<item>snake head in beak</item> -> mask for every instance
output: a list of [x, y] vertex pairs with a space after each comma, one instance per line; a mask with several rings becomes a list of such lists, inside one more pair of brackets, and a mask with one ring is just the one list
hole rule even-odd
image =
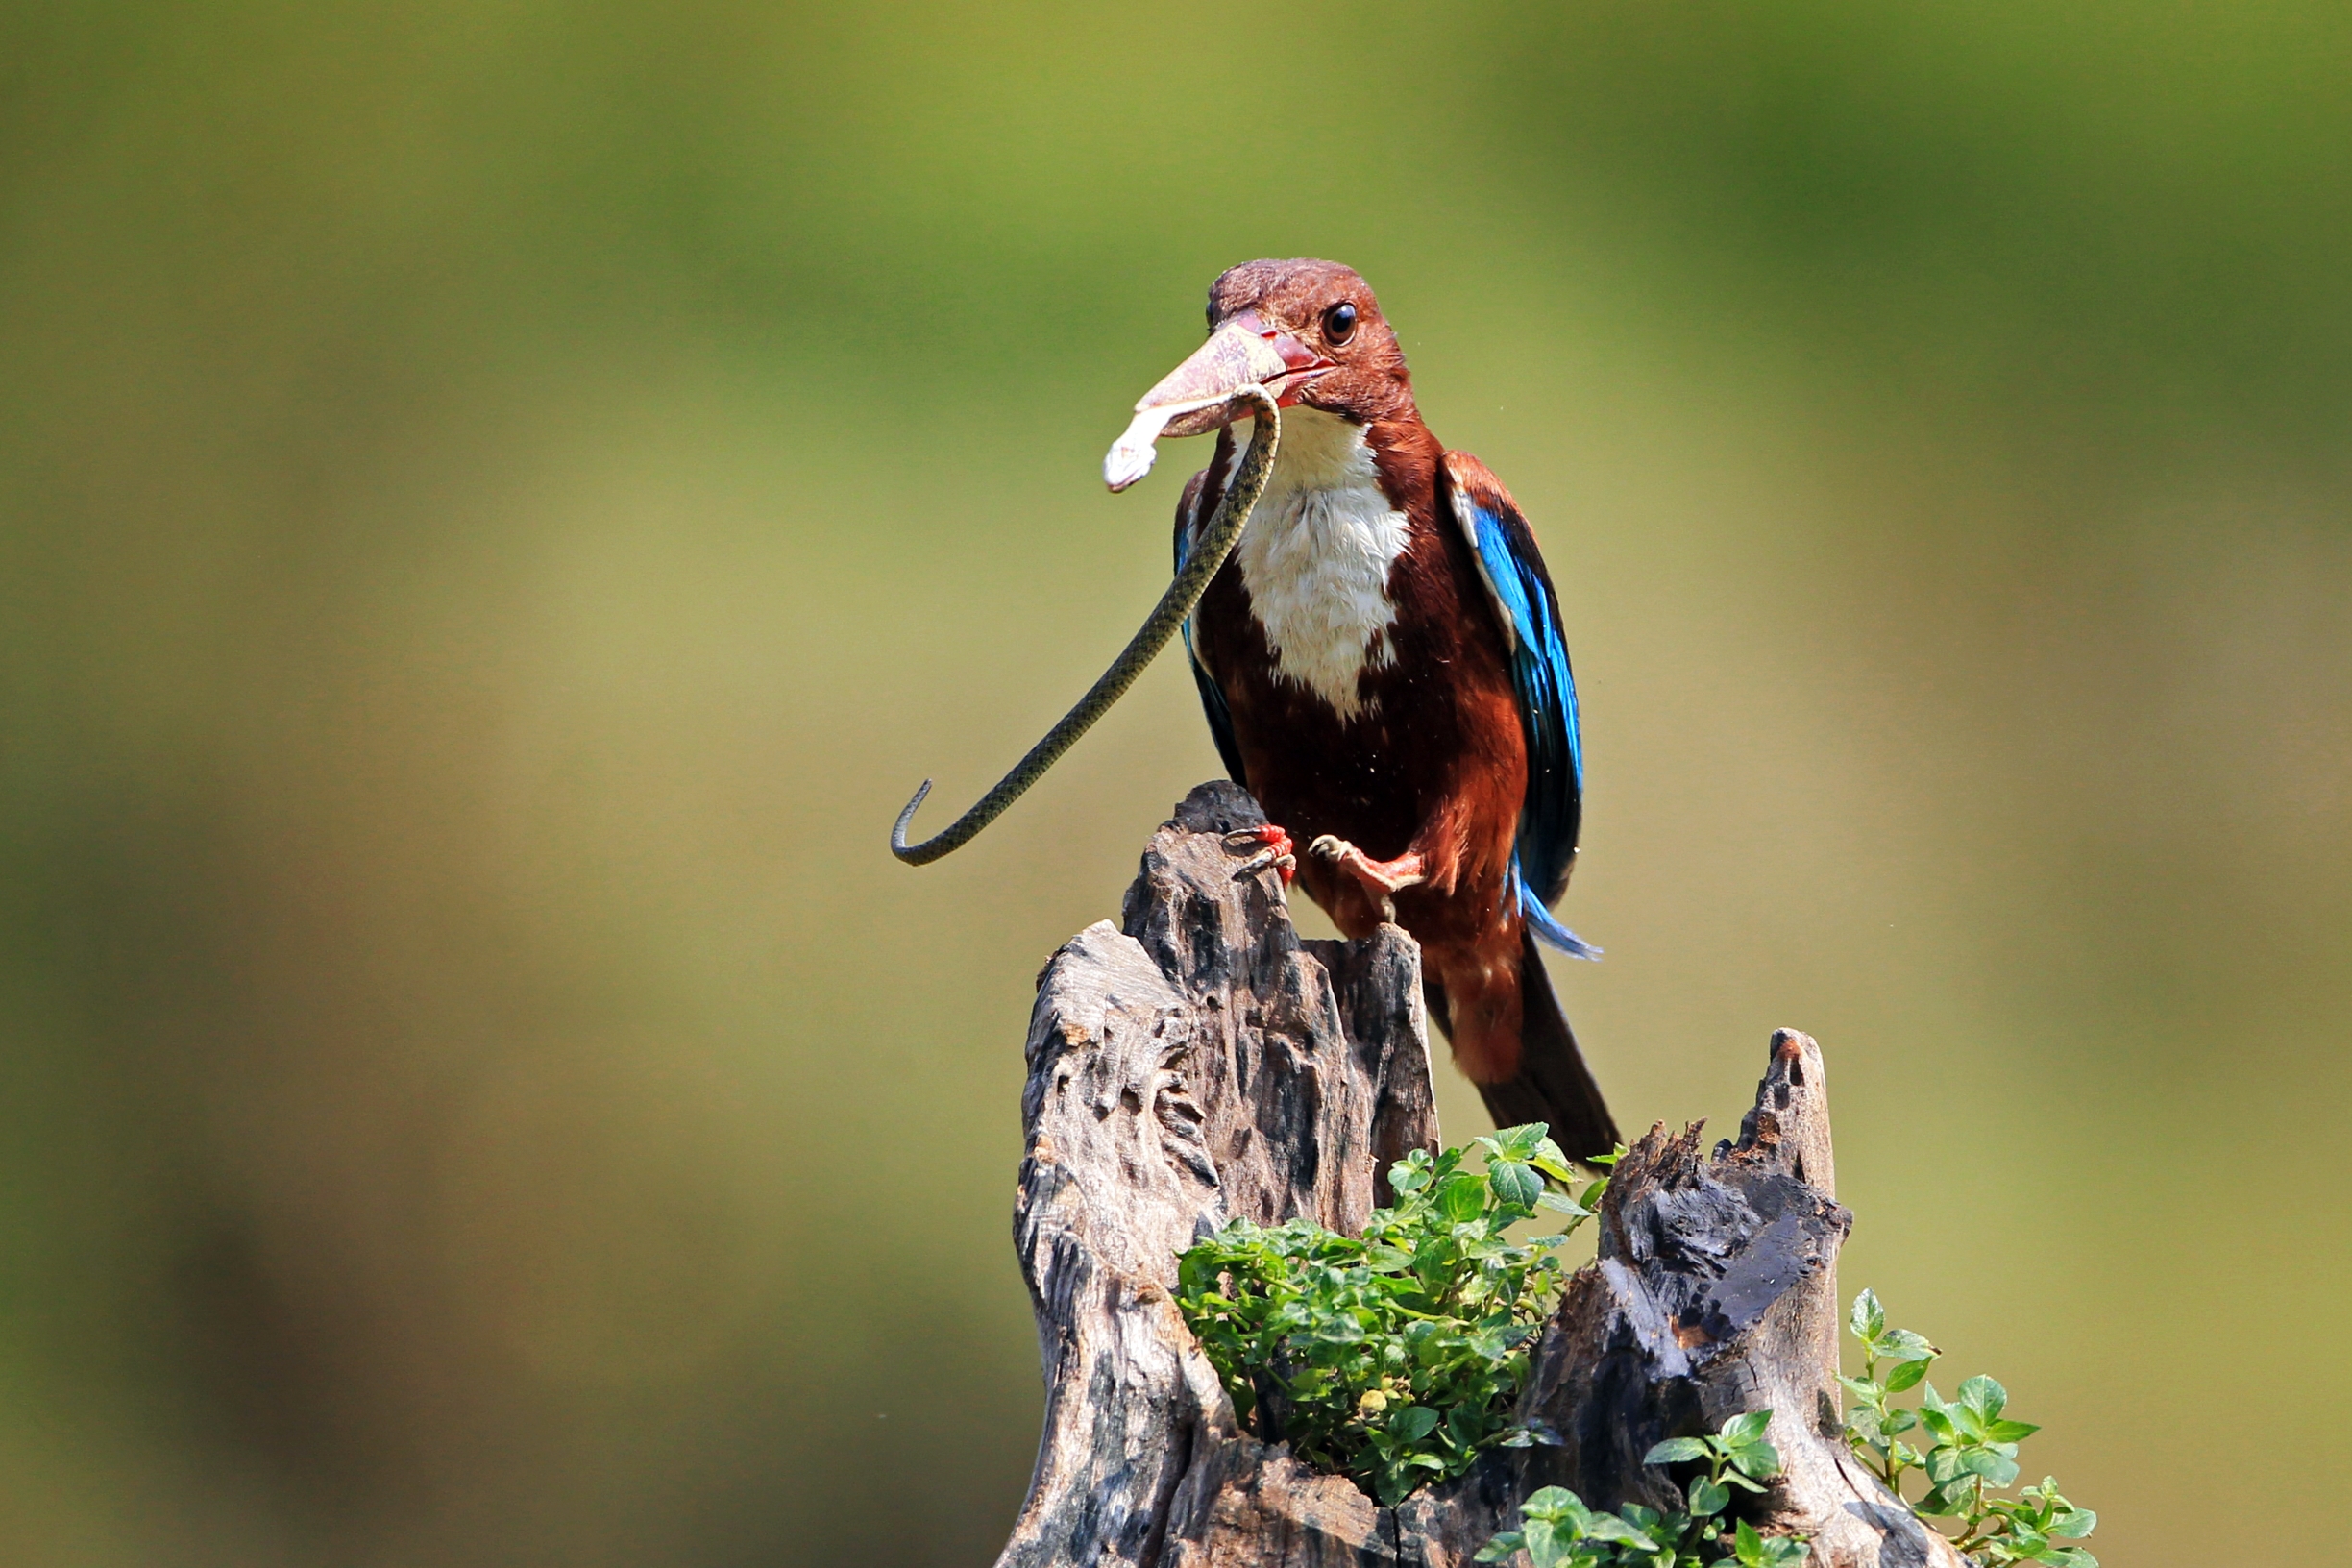
[[1290, 405], [1308, 381], [1336, 366], [1291, 333], [1269, 325], [1254, 310], [1244, 311], [1219, 327], [1206, 342], [1139, 401], [1132, 423], [1105, 457], [1104, 474], [1109, 489], [1117, 493], [1142, 478], [1153, 467], [1159, 436], [1188, 436], [1212, 432], [1250, 413], [1256, 402], [1238, 396], [1249, 388], [1261, 388], [1281, 406]]

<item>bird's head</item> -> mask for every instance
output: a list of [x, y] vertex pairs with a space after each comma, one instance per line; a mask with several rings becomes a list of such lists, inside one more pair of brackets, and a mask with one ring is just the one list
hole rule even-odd
[[1208, 306], [1209, 340], [1138, 402], [1134, 422], [1106, 457], [1105, 478], [1113, 491], [1124, 489], [1150, 471], [1157, 436], [1206, 434], [1249, 414], [1252, 404], [1237, 396], [1247, 387], [1262, 387], [1283, 407], [1304, 404], [1360, 424], [1409, 414], [1412, 401], [1405, 356], [1369, 286], [1353, 269], [1322, 259], [1256, 260], [1228, 270], [1211, 286]]

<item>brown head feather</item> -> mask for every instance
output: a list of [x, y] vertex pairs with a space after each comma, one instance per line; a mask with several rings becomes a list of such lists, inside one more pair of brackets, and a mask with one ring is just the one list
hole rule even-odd
[[[1229, 269], [1211, 285], [1207, 315], [1211, 331], [1245, 311], [1256, 311], [1267, 325], [1287, 331], [1339, 366], [1307, 383], [1298, 401], [1362, 424], [1417, 419], [1406, 358], [1368, 284], [1351, 268], [1325, 259], [1260, 259]], [[1344, 304], [1357, 312], [1352, 331], [1336, 341], [1329, 327], [1333, 312]]]

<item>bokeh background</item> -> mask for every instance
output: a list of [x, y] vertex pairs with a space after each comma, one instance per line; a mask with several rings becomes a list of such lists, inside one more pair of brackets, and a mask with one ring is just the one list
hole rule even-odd
[[[1969, 1372], [1997, 1372], [2114, 1564], [2334, 1560], [2341, 1548], [2352, 1213], [2339, 1147], [2352, 1086], [2352, 12], [2338, 4], [1284, 6], [1278, 10], [547, 0], [12, 3], [0, 23], [0, 1559], [26, 1566], [985, 1563], [1025, 1486], [1040, 1404], [1035, 1345], [1007, 1235], [1030, 979], [1062, 938], [1112, 911], [1144, 835], [1214, 761], [1182, 669], [1168, 660], [1018, 810], [958, 858], [914, 872], [883, 853], [891, 814], [926, 772], [958, 810], [1090, 679], [1162, 587], [1184, 447], [1136, 494], [1107, 499], [1095, 466], [1134, 398], [1195, 343], [1208, 280], [1252, 256], [1325, 255], [1363, 269], [1402, 330], [1433, 426], [1503, 474], [1538, 523], [1572, 628], [1594, 782], [1571, 921], [1609, 952], [1559, 977], [1624, 1120], [1737, 1116], [1776, 1024], [1808, 1027], [1829, 1051], [1852, 1239], [1845, 1267]], [[1451, 1133], [1482, 1130], [1474, 1096], [1441, 1073]]]

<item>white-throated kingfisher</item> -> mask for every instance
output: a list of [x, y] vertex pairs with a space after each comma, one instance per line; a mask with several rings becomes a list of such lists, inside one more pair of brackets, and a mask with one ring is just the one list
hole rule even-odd
[[1185, 628], [1192, 666], [1214, 742], [1228, 771], [1266, 810], [1269, 848], [1348, 937], [1363, 937], [1391, 918], [1420, 943], [1430, 1012], [1501, 1126], [1541, 1120], [1572, 1157], [1606, 1155], [1618, 1133], [1553, 991], [1536, 944], [1594, 956], [1549, 910], [1564, 892], [1577, 852], [1582, 786], [1577, 698], [1555, 592], [1530, 526], [1503, 484], [1477, 458], [1445, 449], [1418, 413], [1404, 355], [1371, 290], [1355, 271], [1331, 261], [1255, 260], [1221, 275], [1209, 291], [1210, 341], [1139, 405], [1138, 423], [1105, 465], [1115, 490], [1139, 478], [1169, 410], [1188, 413], [1166, 433], [1218, 432], [1213, 462], [1186, 487], [1175, 524], [1178, 565], [1216, 505], [1243, 451], [1233, 422], [1245, 405], [1219, 403], [1280, 359], [1282, 373], [1262, 382], [1285, 411], [1273, 471], [1238, 542]]

